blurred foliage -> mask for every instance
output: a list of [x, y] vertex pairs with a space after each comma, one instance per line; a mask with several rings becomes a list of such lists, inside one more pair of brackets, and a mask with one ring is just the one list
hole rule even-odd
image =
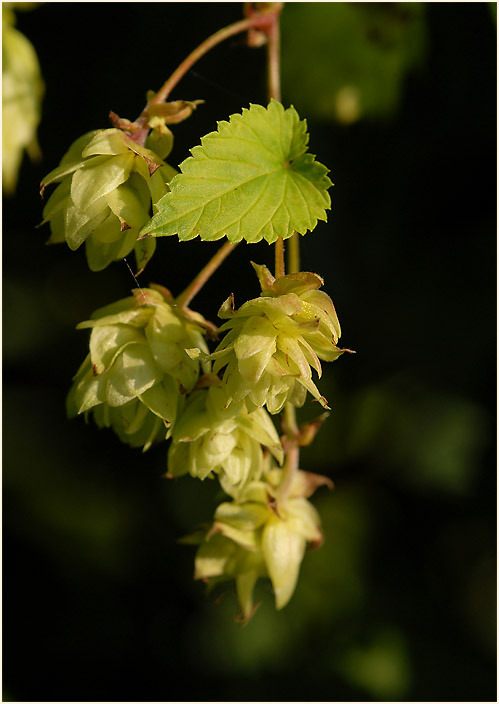
[[341, 123], [351, 124], [362, 118], [378, 119], [392, 116], [403, 97], [403, 85], [408, 73], [423, 65], [426, 47], [425, 3], [386, 3], [332, 2], [328, 3], [290, 3], [283, 15], [282, 29], [283, 39], [283, 87], [286, 95], [308, 118], [334, 119]]
[[495, 2], [490, 2], [488, 3], [490, 10], [491, 14], [495, 22], [497, 23], [497, 3]]
[[[133, 119], [142, 107], [146, 88], [157, 88], [180, 59], [210, 33], [241, 17], [241, 5], [198, 3], [150, 3], [99, 4], [99, 22], [93, 26], [92, 51], [88, 51], [88, 4], [46, 3], [17, 17], [19, 29], [35, 43], [48, 84], [40, 135], [45, 161], [39, 166], [23, 161], [17, 193], [4, 203], [3, 559], [4, 701], [260, 701], [491, 701], [496, 699], [496, 397], [494, 385], [496, 366], [496, 34], [489, 3], [378, 4], [290, 3], [283, 11], [283, 69], [286, 73], [285, 96], [308, 119], [312, 151], [332, 168], [333, 206], [330, 217], [302, 242], [302, 268], [321, 273], [342, 322], [344, 344], [358, 352], [328, 366], [321, 386], [333, 409], [312, 446], [303, 449], [301, 468], [330, 475], [336, 490], [320, 489], [313, 500], [323, 519], [325, 545], [305, 555], [297, 591], [286, 608], [276, 614], [269, 582], [260, 583], [255, 597], [261, 604], [253, 620], [243, 629], [232, 621], [237, 597], [229, 586], [205, 597], [203, 584], [191, 582], [194, 549], [176, 542], [196, 521], [209, 520], [218, 497], [215, 482], [165, 481], [166, 445], [142, 454], [121, 445], [111, 432], [65, 418], [64, 399], [87, 342], [73, 328], [99, 306], [127, 295], [135, 285], [125, 264], [115, 263], [101, 275], [89, 272], [82, 254], [43, 245], [48, 233], [34, 229], [42, 217], [37, 184], [79, 133], [106, 125], [109, 108]], [[340, 42], [354, 57], [363, 53], [353, 21], [339, 34], [332, 12], [374, 18], [406, 11], [412, 28], [424, 28], [425, 58], [417, 72], [397, 73], [397, 108], [388, 121], [359, 120], [351, 125], [338, 124], [334, 111], [334, 87], [351, 83], [353, 60], [336, 55]], [[264, 54], [235, 41], [216, 49], [184, 80], [175, 97], [207, 99], [188, 123], [178, 126], [174, 159], [178, 164], [200, 137], [249, 102], [265, 102]], [[237, 305], [259, 293], [249, 259], [273, 267], [272, 250], [264, 243], [239, 247], [192, 304], [213, 320], [221, 302], [234, 290]], [[180, 292], [218, 246], [163, 238], [146, 278]], [[109, 38], [111, 31], [125, 43], [147, 35], [150, 63], [117, 64]], [[330, 109], [321, 108], [322, 91], [304, 95], [325, 62]], [[67, 118], [60, 104], [80, 105], [82, 85], [88, 89], [82, 107]], [[299, 416], [305, 420], [319, 415], [320, 408], [310, 401]], [[365, 110], [364, 117], [389, 114], [380, 88], [380, 112]], [[389, 20], [379, 19], [381, 34], [395, 32]], [[382, 71], [373, 57], [373, 90]]]
[[14, 27], [15, 21], [14, 10], [27, 10], [35, 8], [38, 3], [15, 3], [7, 2], [2, 4], [2, 183], [3, 191], [12, 195], [17, 183], [18, 175], [25, 149], [32, 160], [39, 160], [41, 156], [36, 134], [41, 115], [41, 103], [44, 87], [36, 50], [28, 39]]
[[[381, 457], [384, 461], [380, 471], [394, 482], [407, 485], [414, 491], [448, 493], [452, 495], [466, 495], [476, 479], [477, 468], [483, 465], [484, 455], [490, 445], [492, 432], [487, 415], [480, 405], [455, 394], [436, 391], [428, 386], [417, 376], [406, 371], [387, 378], [378, 384], [367, 386], [348, 398], [342, 398], [341, 402], [344, 419], [340, 426], [336, 425], [330, 431], [326, 442], [331, 442], [333, 432], [339, 460], [372, 462]], [[320, 450], [319, 446], [316, 451], [319, 459]]]

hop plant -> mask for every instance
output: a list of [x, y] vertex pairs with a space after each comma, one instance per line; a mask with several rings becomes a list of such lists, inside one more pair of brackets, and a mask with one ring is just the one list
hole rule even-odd
[[204, 478], [217, 474], [222, 487], [226, 493], [235, 497], [240, 496], [248, 482], [259, 478], [263, 469], [264, 452], [262, 446], [267, 447], [277, 460], [282, 464], [283, 454], [281, 443], [273, 422], [264, 409], [258, 409], [249, 413], [243, 403], [227, 405], [227, 398], [216, 377], [211, 377], [212, 386], [193, 392], [173, 431], [173, 439], [168, 456], [168, 476], [180, 476], [187, 473], [194, 477]]
[[131, 296], [96, 311], [90, 320], [80, 323], [78, 329], [91, 328], [90, 351], [74, 378], [67, 400], [68, 415], [72, 417], [78, 414], [92, 412], [99, 427], [111, 427], [123, 441], [133, 446], [143, 445], [145, 451], [154, 442], [165, 438], [170, 434], [185, 394], [196, 385], [200, 372], [200, 363], [190, 358], [184, 350], [195, 345], [207, 351], [204, 335], [208, 324], [201, 315], [186, 309], [180, 310], [174, 303], [170, 293], [161, 286], [151, 285], [150, 289], [136, 289]]
[[[345, 351], [337, 346], [341, 330], [331, 298], [319, 290], [324, 281], [316, 274], [305, 272], [284, 275], [284, 240], [290, 239], [289, 268], [299, 270], [298, 236], [311, 231], [331, 207], [329, 170], [309, 152], [307, 125], [292, 106], [286, 108], [277, 100], [280, 93], [276, 57], [279, 18], [283, 3], [272, 3], [247, 3], [245, 20], [219, 30], [190, 53], [157, 92], [148, 92], [146, 105], [134, 123], [110, 112], [112, 128], [89, 132], [75, 141], [55, 169], [42, 180], [41, 189], [57, 183], [43, 210], [43, 222], [51, 225], [50, 243], [65, 242], [74, 251], [84, 243], [90, 270], [100, 270], [134, 250], [140, 273], [154, 253], [156, 237], [177, 235], [180, 242], [199, 237], [204, 241], [227, 240], [175, 300], [161, 285], [133, 291], [131, 296], [98, 310], [77, 328], [90, 330], [90, 350], [75, 376], [67, 400], [68, 415], [92, 417], [98, 426], [112, 428], [124, 443], [147, 450], [154, 443], [169, 439], [166, 477], [215, 478], [227, 497], [216, 509], [213, 523], [186, 541], [198, 544], [194, 576], [212, 586], [234, 579], [244, 622], [254, 612], [253, 593], [258, 578], [270, 578], [279, 610], [292, 598], [306, 547], [322, 543], [320, 518], [308, 499], [316, 487], [330, 480], [299, 470], [299, 449], [311, 443], [325, 416], [299, 426], [295, 408], [303, 405], [308, 392], [327, 409], [327, 403], [312, 380], [312, 369], [321, 377], [321, 361], [333, 361]], [[173, 89], [197, 59], [222, 40], [247, 30], [250, 45], [269, 44], [268, 106], [254, 105], [218, 124], [217, 131], [205, 135], [176, 171], [165, 162], [174, 142], [169, 126], [187, 119], [202, 101], [167, 101]], [[254, 265], [262, 294], [235, 310], [233, 295], [219, 309], [224, 337], [214, 352], [209, 351], [204, 337], [217, 328], [187, 307], [239, 241], [254, 243], [263, 239], [276, 246], [276, 270], [283, 274], [275, 279], [265, 266]], [[271, 416], [284, 409], [281, 438]]]
[[[72, 250], [77, 250], [84, 241], [89, 268], [95, 271], [102, 270], [113, 261], [125, 257], [134, 249], [138, 268], [141, 272], [155, 251], [155, 239], [137, 240], [139, 231], [150, 218], [151, 207], [168, 191], [168, 182], [176, 172], [154, 151], [135, 142], [120, 129], [111, 128], [87, 133], [74, 142], [62, 159], [60, 165], [46, 176], [41, 183], [41, 192], [47, 186], [54, 183], [59, 184], [48, 200], [43, 211], [43, 223], [50, 223], [51, 235], [47, 243], [66, 242]], [[171, 148], [172, 139], [161, 140], [163, 159]]]
[[347, 350], [336, 347], [341, 331], [333, 303], [327, 293], [317, 290], [325, 283], [317, 274], [306, 272], [295, 273], [275, 279], [266, 267], [253, 264], [261, 285], [261, 297], [246, 302], [236, 312], [232, 295], [225, 301], [218, 314], [222, 319], [229, 319], [218, 330], [228, 332], [212, 356], [216, 361], [212, 370], [216, 373], [224, 367], [223, 381], [229, 398], [236, 403], [244, 399], [249, 410], [264, 406], [273, 414], [279, 413], [287, 401], [297, 407], [304, 405], [307, 391], [327, 409], [327, 403], [312, 379], [312, 368], [321, 376], [322, 372], [320, 360], [333, 361]]
[[243, 620], [247, 621], [254, 612], [253, 593], [257, 580], [262, 577], [269, 577], [274, 588], [276, 608], [281, 609], [289, 602], [295, 590], [301, 564], [307, 544], [317, 548], [323, 539], [318, 512], [307, 499], [320, 484], [332, 484], [327, 478], [302, 471], [295, 473], [288, 495], [281, 499], [279, 491], [282, 471], [272, 466], [269, 459], [263, 480], [252, 482], [247, 486], [243, 500], [222, 503], [217, 507], [213, 523], [208, 530], [189, 537], [184, 541], [200, 544], [195, 559], [195, 578], [204, 580], [210, 590], [219, 583], [234, 580]]
[[3, 190], [10, 195], [14, 192], [23, 156], [25, 149], [33, 160], [39, 157], [39, 149], [36, 134], [41, 115], [41, 104], [44, 88], [39, 64], [35, 49], [27, 38], [14, 27], [15, 18], [12, 8], [16, 3], [2, 3], [2, 176]]

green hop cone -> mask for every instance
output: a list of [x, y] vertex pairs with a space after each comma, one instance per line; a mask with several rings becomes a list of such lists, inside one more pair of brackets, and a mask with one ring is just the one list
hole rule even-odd
[[323, 540], [318, 512], [307, 499], [319, 485], [331, 483], [327, 478], [301, 471], [296, 471], [288, 496], [280, 501], [278, 487], [283, 471], [275, 468], [266, 474], [265, 481], [254, 481], [247, 486], [244, 500], [237, 502], [225, 502], [217, 507], [211, 528], [190, 542], [200, 543], [195, 559], [195, 579], [203, 579], [211, 590], [218, 583], [235, 580], [237, 593], [243, 621], [247, 621], [254, 612], [253, 593], [257, 580], [262, 577], [269, 577], [274, 588], [276, 608], [281, 609], [289, 602], [295, 590], [301, 564], [307, 544], [317, 548]]
[[36, 133], [41, 115], [41, 102], [44, 90], [38, 59], [35, 50], [29, 40], [13, 26], [15, 19], [11, 8], [15, 3], [3, 3], [2, 8], [3, 21], [2, 32], [2, 175], [3, 190], [8, 194], [12, 194], [16, 187], [19, 170], [25, 149], [33, 160], [40, 156]]
[[[173, 431], [173, 441], [168, 452], [168, 473], [172, 478], [186, 474], [203, 479], [214, 474], [218, 475], [222, 487], [227, 494], [238, 498], [248, 482], [259, 477], [263, 467], [264, 452], [262, 446], [267, 447], [278, 461], [282, 462], [283, 456], [281, 443], [273, 422], [265, 410], [261, 408], [249, 413], [243, 403], [227, 405], [227, 398], [221, 386], [215, 385], [194, 392], [190, 397]], [[216, 385], [221, 382], [214, 376], [212, 380]]]
[[47, 186], [54, 183], [59, 184], [48, 200], [43, 211], [43, 223], [50, 223], [51, 233], [48, 243], [66, 242], [72, 250], [77, 250], [84, 241], [89, 268], [94, 271], [102, 270], [115, 260], [119, 260], [134, 250], [138, 271], [142, 271], [154, 252], [155, 238], [137, 241], [139, 229], [150, 219], [151, 208], [168, 190], [168, 182], [177, 172], [162, 160], [155, 152], [134, 142], [121, 129], [111, 128], [87, 133], [73, 143], [58, 167], [47, 175], [41, 183], [41, 192]]
[[78, 414], [92, 412], [99, 427], [111, 427], [124, 442], [133, 446], [143, 445], [144, 450], [170, 434], [178, 412], [184, 401], [184, 395], [194, 387], [199, 377], [200, 365], [186, 354], [185, 349], [194, 346], [207, 350], [203, 329], [208, 325], [202, 316], [192, 311], [180, 311], [172, 302], [171, 294], [163, 287], [153, 285], [148, 289], [136, 289], [131, 296], [96, 311], [90, 320], [80, 323], [77, 328], [91, 328], [89, 353], [75, 376], [67, 400], [68, 415], [72, 417]]
[[300, 272], [275, 279], [266, 267], [253, 264], [260, 281], [262, 292], [260, 297], [246, 302], [236, 312], [232, 296], [221, 306], [218, 316], [229, 320], [218, 329], [228, 331], [211, 358], [216, 359], [213, 371], [216, 373], [225, 366], [223, 379], [228, 397], [237, 403], [245, 399], [248, 410], [264, 406], [273, 414], [280, 412], [287, 401], [300, 408], [304, 404], [307, 391], [327, 409], [327, 404], [312, 379], [312, 368], [321, 376], [322, 372], [320, 360], [333, 361], [346, 351], [336, 346], [341, 333], [333, 303], [327, 294], [318, 290], [323, 284], [322, 278], [314, 273]]

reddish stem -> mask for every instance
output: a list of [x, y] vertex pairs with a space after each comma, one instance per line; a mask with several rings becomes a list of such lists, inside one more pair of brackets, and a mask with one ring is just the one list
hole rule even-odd
[[281, 8], [279, 3], [276, 3], [276, 8], [263, 14], [255, 13], [248, 17], [219, 30], [205, 40], [186, 57], [159, 90], [147, 104], [139, 117], [135, 122], [139, 129], [130, 134], [130, 139], [144, 145], [149, 130], [148, 125], [148, 108], [153, 105], [165, 102], [176, 85], [198, 60], [218, 44], [233, 36], [251, 29], [258, 29], [269, 36], [275, 31], [276, 21]]

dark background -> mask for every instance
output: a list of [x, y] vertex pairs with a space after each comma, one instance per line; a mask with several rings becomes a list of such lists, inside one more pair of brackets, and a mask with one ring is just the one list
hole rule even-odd
[[[213, 484], [191, 480], [165, 481], [166, 449], [161, 445], [144, 455], [121, 445], [111, 432], [65, 418], [65, 393], [86, 352], [87, 332], [73, 329], [95, 309], [127, 295], [135, 285], [123, 262], [96, 274], [87, 270], [83, 248], [74, 254], [65, 246], [45, 247], [48, 229], [34, 230], [42, 215], [37, 185], [76, 137], [88, 130], [106, 126], [109, 109], [133, 120], [144, 106], [146, 89], [157, 89], [185, 55], [210, 33], [241, 17], [242, 6], [234, 3], [47, 3], [19, 15], [17, 25], [36, 46], [46, 84], [39, 138], [44, 158], [40, 165], [24, 161], [15, 197], [4, 201], [3, 268], [3, 701], [370, 701], [374, 700], [465, 701], [496, 700], [496, 418], [496, 26], [489, 3], [425, 3], [420, 60], [405, 71], [397, 89], [398, 105], [345, 126], [317, 110], [302, 90], [314, 70], [316, 37], [306, 24], [307, 3], [288, 4], [283, 13], [283, 101], [309, 120], [311, 151], [331, 169], [333, 206], [328, 219], [303, 239], [302, 268], [320, 273], [341, 317], [343, 345], [358, 352], [331, 364], [319, 386], [334, 408], [316, 443], [302, 453], [302, 468], [330, 475], [336, 491], [320, 490], [313, 501], [323, 517], [325, 546], [306, 555], [295, 596], [282, 612], [275, 612], [270, 586], [262, 581], [256, 594], [263, 604], [245, 629], [232, 621], [237, 602], [230, 587], [219, 604], [192, 580], [193, 550], [176, 542], [199, 521], [210, 519], [214, 508]], [[171, 97], [207, 100], [188, 121], [177, 127], [171, 163], [177, 165], [217, 122], [253, 102], [265, 103], [265, 55], [237, 38], [213, 50], [179, 86]], [[219, 305], [233, 290], [237, 305], [259, 293], [249, 258], [273, 267], [273, 249], [264, 243], [239, 247], [192, 304], [214, 321]], [[140, 283], [156, 281], [179, 293], [219, 245], [163, 238]], [[335, 19], [325, 13], [316, 30], [324, 38]], [[311, 62], [296, 61], [295, 52], [308, 50]]]

